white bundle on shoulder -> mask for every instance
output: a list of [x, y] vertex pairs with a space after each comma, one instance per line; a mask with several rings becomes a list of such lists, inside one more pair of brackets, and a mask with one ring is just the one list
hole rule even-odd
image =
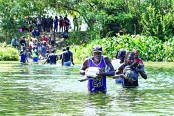
[[97, 73], [101, 72], [100, 71], [100, 68], [96, 67], [88, 67], [90, 68], [86, 69], [86, 76], [89, 77], [97, 77]]

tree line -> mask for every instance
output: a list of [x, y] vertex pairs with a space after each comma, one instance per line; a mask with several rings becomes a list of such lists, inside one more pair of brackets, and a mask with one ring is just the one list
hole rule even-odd
[[1, 25], [0, 23], [1, 38], [3, 37], [8, 40], [15, 34], [19, 34], [17, 29], [24, 23], [24, 19], [35, 16], [41, 16], [48, 13], [50, 10], [54, 11], [58, 13], [62, 13], [70, 15], [74, 17], [75, 15], [80, 17], [84, 20], [88, 27], [87, 30], [90, 34], [90, 38], [96, 38], [96, 36], [102, 37], [113, 36], [117, 33], [124, 34], [135, 34], [133, 35], [139, 34], [158, 37], [161, 41], [166, 41], [166, 38], [171, 38], [174, 34], [174, 0], [38, 0], [40, 1], [34, 0], [9, 0], [3, 1], [5, 0], [0, 0], [0, 13]]

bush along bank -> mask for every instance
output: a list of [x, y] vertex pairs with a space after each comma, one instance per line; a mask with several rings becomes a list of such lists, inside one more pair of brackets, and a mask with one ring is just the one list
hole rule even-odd
[[95, 39], [88, 42], [88, 44], [77, 45], [73, 45], [71, 49], [71, 50], [74, 54], [74, 57], [75, 61], [78, 60], [82, 61], [86, 58], [90, 56], [91, 56], [92, 48], [93, 45], [98, 44], [102, 46], [103, 48], [103, 54], [109, 56], [107, 57], [111, 58], [115, 57], [116, 52], [121, 48], [131, 51], [135, 50], [139, 50], [139, 56], [145, 61], [174, 61], [174, 37], [172, 38], [166, 38], [167, 41], [163, 42], [156, 37], [148, 36], [150, 37], [145, 36], [135, 35], [121, 35], [123, 36], [118, 35], [117, 36], [100, 39]]
[[4, 43], [0, 43], [0, 61], [18, 61], [19, 59], [19, 54], [18, 50], [13, 47], [9, 45], [7, 45]]
[[[75, 63], [82, 63], [85, 59], [86, 58], [91, 56], [92, 51], [92, 47], [97, 44], [101, 45], [103, 48], [103, 54], [108, 56], [110, 59], [114, 57], [115, 57], [116, 52], [121, 48], [131, 51], [136, 50], [134, 49], [139, 50], [139, 56], [145, 61], [174, 61], [174, 37], [172, 38], [165, 38], [165, 40], [167, 41], [163, 42], [156, 37], [148, 36], [150, 37], [145, 36], [135, 35], [121, 35], [123, 36], [117, 35], [118, 36], [99, 39], [101, 38], [91, 40], [81, 45], [72, 45], [72, 43], [70, 44], [69, 42], [69, 45], [71, 45], [70, 50], [73, 52]], [[4, 43], [0, 43], [0, 61], [18, 61], [19, 59], [19, 51], [9, 45], [7, 45]], [[57, 50], [57, 54], [59, 55], [62, 51], [61, 50]], [[73, 41], [72, 39], [71, 42]]]

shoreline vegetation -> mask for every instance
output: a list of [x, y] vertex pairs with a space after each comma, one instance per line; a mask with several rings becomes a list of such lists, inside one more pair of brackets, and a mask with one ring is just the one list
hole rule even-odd
[[[115, 57], [116, 53], [119, 49], [124, 49], [128, 51], [139, 50], [139, 55], [143, 60], [144, 61], [149, 62], [147, 61], [158, 62], [173, 62], [174, 60], [174, 47], [173, 49], [174, 43], [174, 38], [167, 39], [169, 40], [164, 42], [163, 42], [155, 37], [151, 36], [133, 35], [117, 35], [112, 37], [102, 38], [98, 38], [91, 40], [90, 39], [85, 42], [83, 41], [81, 45], [80, 43], [82, 39], [80, 39], [76, 41], [78, 43], [74, 43], [75, 38], [71, 38], [71, 34], [75, 34], [73, 32], [70, 34], [70, 38], [58, 42], [57, 45], [56, 49], [57, 49], [56, 53], [58, 56], [62, 52], [62, 48], [67, 45], [66, 44], [70, 46], [70, 51], [74, 52], [73, 53], [75, 64], [81, 63], [81, 61], [83, 61], [88, 57], [90, 57], [92, 51], [92, 47], [97, 44], [102, 46], [103, 48], [103, 55], [107, 56], [111, 59]], [[19, 61], [19, 55], [20, 47], [18, 47], [18, 50], [13, 47], [10, 45], [5, 43], [1, 43], [0, 50], [0, 61]], [[82, 36], [77, 36], [78, 38], [82, 38]], [[60, 47], [61, 44], [62, 46], [64, 42], [65, 45]]]
[[114, 58], [116, 54], [119, 49], [124, 49], [127, 51], [131, 51], [138, 50], [139, 52], [139, 57], [143, 59], [143, 61], [164, 62], [173, 62], [174, 60], [174, 47], [173, 49], [174, 43], [174, 38], [169, 38], [167, 41], [163, 42], [156, 37], [152, 36], [134, 35], [128, 35], [130, 34], [125, 35], [121, 35], [117, 34], [116, 36], [103, 38], [98, 38], [90, 40], [89, 40], [85, 43], [81, 44], [79, 43], [73, 44], [73, 42], [71, 42], [75, 39], [70, 38], [72, 39], [67, 40], [67, 43], [69, 43], [69, 45], [72, 45], [71, 49], [74, 54], [74, 59], [83, 60], [88, 57], [89, 57], [92, 51], [92, 47], [97, 44], [102, 46], [103, 48], [103, 55], [105, 55], [109, 57], [110, 59]]
[[[42, 32], [46, 33], [52, 31], [57, 23], [59, 27], [63, 26], [63, 21], [61, 17], [64, 17], [64, 22], [68, 21], [67, 25], [64, 25], [68, 33], [68, 37], [61, 43], [60, 37], [56, 40], [60, 40], [56, 47], [57, 51], [56, 52], [58, 56], [64, 47], [69, 46], [71, 51], [73, 52], [75, 63], [76, 64], [84, 60], [91, 55], [92, 47], [97, 44], [101, 45], [103, 48], [103, 55], [107, 55], [110, 59], [114, 58], [117, 51], [122, 48], [128, 51], [139, 50], [139, 57], [143, 59], [143, 61], [164, 62], [174, 62], [174, 21], [173, 23], [174, 15], [174, 2], [171, 0], [142, 0], [144, 1], [136, 0], [129, 1], [123, 0], [111, 0], [107, 1], [99, 0], [92, 1], [92, 0], [87, 1], [85, 0], [76, 1], [68, 0], [69, 1], [59, 0], [62, 2], [49, 1], [41, 0], [38, 2], [32, 1], [28, 2], [21, 0], [18, 1], [9, 1], [11, 2], [2, 1], [0, 2], [1, 6], [0, 16], [1, 20], [0, 37], [0, 42], [5, 42], [8, 44], [4, 46], [0, 44], [0, 61], [7, 60], [19, 60], [19, 52], [11, 48], [13, 47], [8, 47], [12, 39], [17, 38], [15, 39], [19, 41], [21, 37], [27, 35], [28, 39], [31, 39], [31, 34], [35, 29], [37, 27], [39, 31], [43, 34]], [[55, 24], [52, 23], [57, 19], [53, 14], [49, 15], [50, 11], [54, 11], [60, 21]], [[87, 27], [85, 32], [81, 32], [81, 28], [83, 22]], [[73, 20], [69, 22], [67, 19], [69, 15]], [[54, 32], [53, 40], [56, 39], [58, 34], [56, 36]], [[39, 39], [41, 36], [33, 37]], [[59, 28], [59, 32], [64, 32], [62, 31]], [[66, 9], [64, 6], [66, 3]], [[18, 50], [21, 48], [19, 46]]]
[[145, 67], [152, 67], [165, 68], [174, 68], [174, 62], [144, 62]]

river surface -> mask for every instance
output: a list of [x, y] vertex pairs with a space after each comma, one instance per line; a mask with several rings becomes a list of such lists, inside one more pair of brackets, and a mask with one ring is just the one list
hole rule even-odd
[[0, 115], [5, 116], [13, 115], [21, 116], [25, 115], [30, 116], [38, 116], [45, 115], [52, 116], [118, 116], [116, 115], [125, 116], [145, 116], [174, 115], [174, 76], [174, 72], [173, 68], [165, 70], [166, 69], [161, 69], [157, 70], [157, 67], [151, 68], [145, 67], [148, 75], [147, 81], [140, 77], [139, 80], [139, 88], [125, 89], [119, 84], [115, 84], [115, 80], [111, 78], [107, 77], [107, 93], [89, 94], [87, 90], [87, 82], [81, 82], [77, 81], [83, 77], [79, 75], [80, 65], [76, 65], [71, 67], [63, 67], [59, 65], [50, 65], [36, 64], [22, 65], [17, 62], [1, 62], [0, 65]]

